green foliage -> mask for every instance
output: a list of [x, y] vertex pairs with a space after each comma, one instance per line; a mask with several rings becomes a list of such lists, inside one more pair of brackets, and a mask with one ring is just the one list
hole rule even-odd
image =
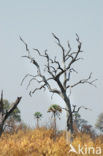
[[[20, 122], [21, 121], [20, 110], [19, 111], [18, 106], [10, 115], [8, 119], [8, 120], [13, 119], [17, 122]], [[4, 113], [5, 113], [9, 110], [11, 105], [8, 100], [3, 100], [3, 102], [4, 106], [3, 104], [4, 109]]]
[[56, 118], [57, 116], [60, 120], [60, 113], [62, 112], [62, 108], [58, 105], [57, 104], [53, 104], [49, 107], [48, 112], [52, 112], [52, 116], [54, 120], [53, 123], [53, 127], [55, 131], [55, 136], [56, 134]]
[[97, 121], [95, 125], [97, 129], [101, 132], [103, 132], [103, 113], [101, 113], [98, 117]]
[[54, 104], [50, 106], [48, 110], [48, 112], [52, 112], [57, 113], [55, 112], [61, 113], [62, 112], [62, 108], [58, 105], [56, 104]]
[[42, 113], [38, 112], [35, 112], [34, 115], [35, 118], [40, 119], [42, 117]]
[[39, 120], [41, 119], [42, 115], [43, 114], [39, 112], [35, 112], [34, 115], [35, 119], [36, 117], [37, 122], [36, 127], [39, 128]]
[[75, 123], [77, 128], [77, 129], [81, 131], [82, 130], [84, 126], [88, 125], [88, 123], [85, 119], [81, 118], [81, 115], [77, 112], [73, 114], [74, 125]]
[[62, 112], [62, 108], [60, 106], [56, 104], [53, 104], [49, 107], [48, 112], [52, 112], [52, 113], [55, 119], [56, 115], [60, 120], [60, 113]]

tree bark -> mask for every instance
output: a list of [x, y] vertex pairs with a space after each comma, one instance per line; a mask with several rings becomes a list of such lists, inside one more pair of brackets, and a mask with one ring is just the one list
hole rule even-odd
[[56, 132], [56, 114], [54, 112], [54, 129]]
[[0, 124], [0, 138], [3, 132], [3, 126], [4, 125]]
[[22, 97], [17, 97], [16, 101], [11, 105], [10, 109], [5, 112], [4, 113], [4, 109], [3, 104], [4, 106], [3, 101], [3, 90], [1, 94], [0, 105], [0, 138], [2, 134], [4, 129], [3, 130], [5, 122], [11, 114], [15, 109], [21, 100]]
[[[66, 105], [67, 109], [67, 115], [66, 113], [67, 117], [67, 130], [70, 134], [70, 142], [72, 142], [73, 140], [73, 136], [72, 138], [73, 134], [73, 116], [71, 108], [70, 100], [67, 96], [66, 93], [63, 93], [63, 99]], [[67, 138], [67, 142], [69, 142], [68, 140]]]
[[37, 118], [37, 125], [36, 126], [38, 130], [39, 127], [39, 118]]

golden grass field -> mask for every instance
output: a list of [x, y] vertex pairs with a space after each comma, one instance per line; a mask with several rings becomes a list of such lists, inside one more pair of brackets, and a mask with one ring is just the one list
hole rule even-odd
[[[81, 154], [69, 153], [70, 148], [70, 144], [68, 143], [67, 145], [66, 141], [65, 132], [62, 132], [57, 135], [55, 139], [53, 130], [44, 128], [39, 128], [41, 129], [29, 130], [24, 131], [20, 130], [16, 133], [12, 134], [3, 134], [1, 138], [0, 139], [0, 156], [77, 156], [83, 156], [83, 154]], [[78, 144], [82, 145], [80, 146], [84, 146], [86, 145], [87, 147], [91, 146], [96, 147], [100, 146], [103, 151], [103, 136], [100, 136], [94, 139], [94, 140], [90, 138], [90, 136], [86, 134], [78, 133], [74, 138], [72, 145], [77, 149]], [[85, 156], [90, 156], [95, 155], [97, 156], [97, 154], [92, 154], [85, 154]], [[102, 154], [98, 154], [102, 156], [103, 156], [103, 152]]]

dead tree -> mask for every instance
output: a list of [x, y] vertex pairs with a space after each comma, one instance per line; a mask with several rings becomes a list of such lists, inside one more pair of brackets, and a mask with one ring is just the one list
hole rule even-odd
[[[77, 72], [73, 67], [74, 64], [81, 59], [83, 59], [78, 56], [83, 52], [81, 49], [82, 44], [80, 40], [78, 35], [76, 33], [76, 40], [78, 45], [77, 47], [77, 51], [72, 51], [71, 47], [68, 41], [68, 44], [67, 42], [68, 49], [67, 51], [61, 43], [60, 39], [53, 33], [53, 36], [57, 42], [57, 44], [61, 50], [62, 54], [62, 64], [55, 56], [54, 59], [51, 58], [48, 53], [46, 49], [43, 55], [39, 50], [40, 49], [33, 49], [38, 55], [38, 56], [43, 58], [46, 59], [46, 64], [44, 65], [46, 73], [50, 76], [47, 76], [42, 69], [39, 62], [32, 56], [28, 47], [28, 45], [20, 36], [20, 39], [26, 47], [27, 55], [23, 56], [25, 58], [29, 59], [32, 64], [36, 67], [37, 73], [33, 75], [29, 74], [25, 75], [21, 83], [22, 86], [22, 84], [27, 77], [30, 77], [30, 80], [27, 86], [27, 87], [30, 86], [30, 85], [32, 81], [36, 81], [40, 86], [41, 87], [36, 88], [32, 91], [30, 91], [30, 95], [34, 94], [37, 91], [43, 89], [45, 90], [47, 88], [49, 91], [50, 92], [54, 94], [54, 93], [60, 96], [64, 101], [66, 105], [68, 111], [67, 116], [67, 130], [73, 133], [73, 120], [72, 111], [73, 111], [71, 107], [70, 99], [69, 95], [71, 91], [71, 89], [79, 85], [80, 84], [89, 84], [95, 86], [94, 83], [95, 80], [91, 80], [92, 73], [85, 79], [80, 80], [74, 84], [70, 84], [71, 73], [75, 72], [76, 74]], [[54, 81], [57, 85], [59, 87], [55, 88], [54, 89], [54, 85], [51, 84], [51, 81]]]
[[0, 137], [2, 135], [4, 128], [5, 121], [6, 121], [11, 114], [15, 109], [19, 103], [22, 97], [17, 97], [16, 101], [13, 103], [9, 109], [9, 111], [8, 109], [5, 113], [4, 109], [3, 105], [4, 107], [3, 100], [3, 90], [1, 93], [0, 106]]

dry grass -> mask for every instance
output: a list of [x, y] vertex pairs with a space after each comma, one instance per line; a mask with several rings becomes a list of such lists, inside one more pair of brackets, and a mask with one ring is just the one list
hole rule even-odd
[[[42, 129], [29, 130], [25, 131], [21, 130], [11, 135], [6, 133], [5, 135], [4, 133], [0, 139], [0, 156], [75, 156], [76, 154], [72, 153], [68, 153], [70, 148], [69, 144], [66, 143], [65, 134], [65, 132], [62, 132], [58, 134], [54, 142], [54, 134], [53, 130], [49, 129], [41, 128]], [[98, 137], [94, 140], [91, 139], [89, 135], [83, 134], [78, 134], [74, 139], [74, 140], [72, 144], [77, 150], [78, 143], [79, 144], [82, 146], [88, 145], [86, 146], [92, 146], [94, 147], [101, 146], [102, 150], [103, 148], [103, 136], [99, 137]], [[79, 156], [84, 156], [81, 154], [77, 154]], [[89, 154], [89, 155], [90, 156], [92, 156], [92, 154]], [[87, 154], [86, 156], [89, 156]], [[103, 156], [103, 154], [101, 155], [102, 156]]]

